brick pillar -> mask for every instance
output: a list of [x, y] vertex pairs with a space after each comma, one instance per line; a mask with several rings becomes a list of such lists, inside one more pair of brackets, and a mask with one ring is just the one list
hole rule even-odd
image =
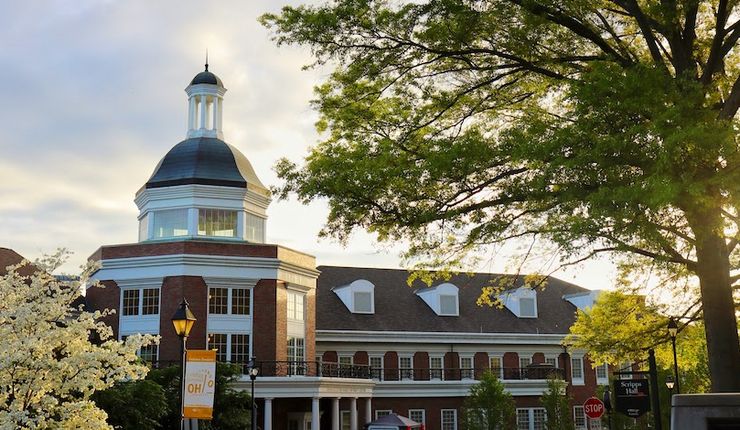
[[488, 354], [484, 352], [478, 352], [474, 355], [473, 359], [475, 371], [474, 372], [474, 377], [476, 380], [481, 378], [482, 374], [490, 368], [489, 358]]

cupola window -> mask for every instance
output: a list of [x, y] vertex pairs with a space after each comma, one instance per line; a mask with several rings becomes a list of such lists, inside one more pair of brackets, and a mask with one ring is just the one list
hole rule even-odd
[[202, 236], [223, 237], [237, 237], [237, 212], [233, 210], [213, 209], [201, 209], [198, 210], [198, 235]]
[[153, 212], [154, 219], [153, 238], [166, 238], [182, 236], [186, 236], [188, 233], [188, 209], [172, 209], [168, 210], [164, 210]]

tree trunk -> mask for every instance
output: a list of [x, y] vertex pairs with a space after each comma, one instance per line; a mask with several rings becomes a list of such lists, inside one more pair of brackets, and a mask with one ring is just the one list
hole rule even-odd
[[729, 272], [730, 268], [728, 250], [721, 229], [721, 218], [718, 210], [714, 211], [702, 211], [690, 220], [696, 239], [697, 269], [700, 284], [712, 392], [740, 392], [740, 344]]

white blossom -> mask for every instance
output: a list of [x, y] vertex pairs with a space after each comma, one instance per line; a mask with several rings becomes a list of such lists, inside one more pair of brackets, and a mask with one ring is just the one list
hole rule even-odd
[[88, 312], [72, 304], [80, 297], [80, 286], [88, 283], [92, 267], [85, 268], [78, 281], [59, 281], [49, 273], [62, 262], [64, 253], [60, 252], [30, 266], [39, 269], [29, 276], [21, 276], [18, 269], [27, 268], [28, 262], [9, 267], [7, 274], [0, 276], [0, 429], [111, 429], [106, 422], [107, 415], [89, 399], [95, 391], [107, 389], [117, 381], [143, 378], [149, 369], [135, 356], [138, 348], [157, 340], [151, 336], [129, 336], [124, 343], [113, 339], [111, 328], [99, 320], [112, 311]]

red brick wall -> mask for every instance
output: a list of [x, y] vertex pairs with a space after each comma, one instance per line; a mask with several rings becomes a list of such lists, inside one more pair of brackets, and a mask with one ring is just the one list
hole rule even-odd
[[536, 364], [540, 364], [545, 362], [545, 356], [543, 353], [537, 352], [539, 353], [535, 353], [532, 357], [532, 363]]
[[189, 307], [196, 319], [188, 339], [187, 346], [191, 349], [206, 349], [208, 289], [202, 277], [190, 276], [175, 276], [164, 278], [161, 292], [160, 315], [160, 330], [159, 360], [164, 361], [180, 361], [181, 339], [175, 334], [171, 319], [184, 298], [188, 301]]
[[[305, 325], [305, 334], [306, 356], [306, 361], [313, 361], [316, 355], [315, 350], [316, 314], [316, 290], [312, 289], [307, 293], [306, 298]], [[287, 313], [287, 307], [285, 311]], [[367, 364], [367, 360], [366, 362], [363, 364]]]
[[103, 318], [101, 320], [113, 329], [114, 337], [117, 338], [118, 336], [120, 305], [120, 290], [115, 281], [107, 280], [99, 282], [103, 287], [91, 287], [86, 290], [85, 302], [88, 310], [92, 311], [110, 309], [116, 312]]
[[502, 364], [504, 368], [518, 368], [519, 366], [519, 357], [517, 353], [513, 352], [506, 352], [503, 356], [503, 362]]
[[353, 364], [360, 365], [369, 365], [369, 357], [367, 352], [363, 351], [359, 351], [354, 354], [353, 359]]
[[204, 241], [176, 241], [176, 242], [128, 244], [104, 246], [95, 251], [88, 259], [95, 261], [106, 259], [138, 257], [162, 255], [183, 254], [192, 254], [259, 257], [270, 258], [277, 258], [278, 246], [274, 245], [265, 245], [245, 243], [231, 243]]
[[336, 352], [334, 351], [325, 351], [322, 357], [323, 362], [332, 363], [337, 363], [338, 361], [338, 357]]
[[[253, 341], [253, 355], [260, 361], [285, 360], [287, 353], [286, 336], [286, 304], [283, 286], [282, 306], [277, 302], [278, 290], [276, 280], [262, 280], [257, 282], [254, 291]], [[277, 358], [276, 351], [278, 347], [276, 340], [279, 331], [283, 340], [280, 344], [283, 350], [283, 358]], [[282, 309], [281, 319], [277, 312]]]
[[444, 380], [460, 380], [460, 372], [456, 369], [459, 369], [459, 354], [456, 352], [447, 352], [444, 357], [443, 361], [444, 363], [445, 371]]

